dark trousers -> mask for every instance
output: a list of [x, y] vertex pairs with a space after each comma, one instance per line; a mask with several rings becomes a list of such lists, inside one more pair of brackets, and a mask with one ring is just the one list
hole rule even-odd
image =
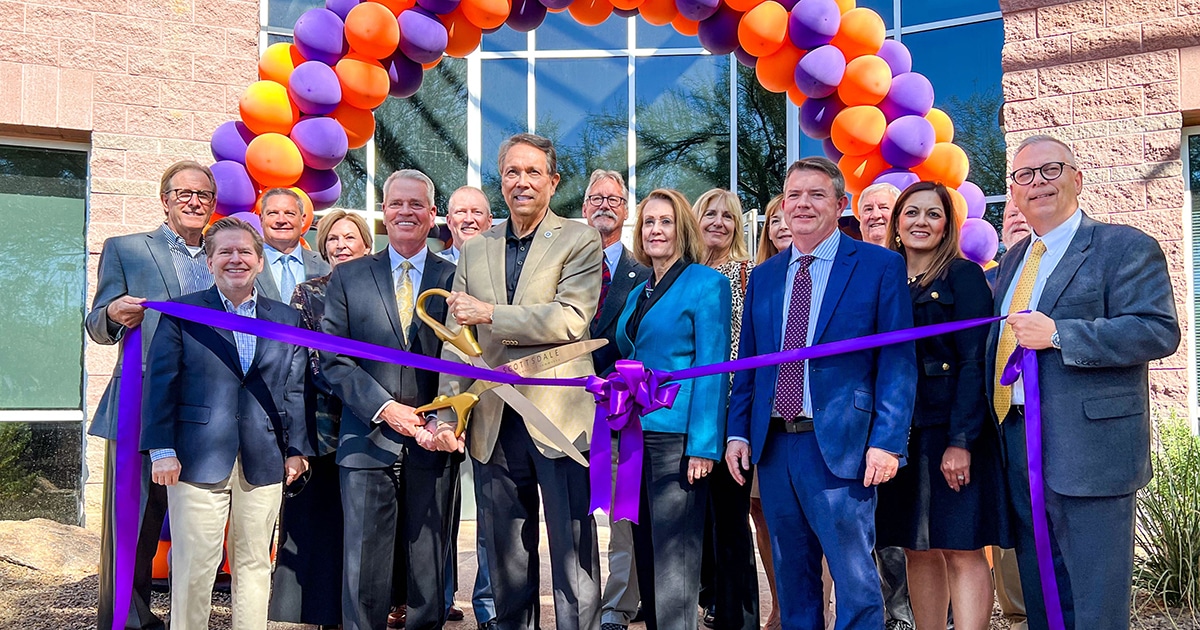
[[759, 630], [759, 597], [753, 537], [749, 521], [751, 477], [753, 470], [746, 472], [747, 480], [746, 485], [739, 485], [733, 479], [723, 462], [718, 462], [708, 478], [709, 488], [702, 572], [702, 586], [699, 600], [702, 607], [715, 606], [715, 630]]
[[825, 554], [836, 589], [836, 630], [878, 630], [884, 626], [883, 602], [879, 586], [879, 577], [870, 552], [874, 548], [876, 492], [874, 487], [864, 488], [861, 479], [841, 479], [829, 470], [821, 453], [814, 433], [789, 434], [772, 432], [768, 437], [758, 465], [759, 485], [764, 513], [769, 529], [784, 630], [824, 630], [821, 560]]
[[600, 569], [596, 525], [589, 512], [589, 482], [587, 469], [566, 457], [550, 459], [540, 453], [526, 429], [524, 420], [506, 407], [491, 460], [476, 466], [479, 518], [487, 527], [486, 551], [499, 630], [534, 629], [539, 622], [539, 489], [544, 509], [551, 565], [555, 610], [555, 627], [559, 630], [598, 630], [600, 623]]
[[[1084, 630], [1127, 630], [1130, 626], [1130, 607], [1132, 592], [1135, 494], [1112, 497], [1075, 497], [1058, 494], [1046, 487], [1044, 491], [1055, 574], [1066, 628]], [[1016, 552], [1026, 607], [1028, 627], [1032, 630], [1047, 630], [1046, 610], [1035, 548], [1026, 444], [1026, 425], [1023, 413], [1013, 410], [1001, 426], [1007, 454], [1006, 473], [1010, 489], [1010, 502], [1015, 514]]]
[[889, 619], [901, 620], [915, 626], [908, 593], [906, 566], [906, 557], [902, 548], [898, 547], [884, 547], [876, 550], [876, 565], [879, 572], [886, 616]]
[[701, 479], [694, 485], [687, 481], [688, 458], [685, 454], [687, 435], [647, 432], [644, 436], [644, 452], [639, 522], [633, 526], [634, 554], [637, 559], [638, 579], [648, 630], [694, 630], [697, 626], [696, 608], [698, 600], [700, 558], [703, 541], [703, 525], [707, 494], [707, 479]]
[[[151, 463], [148, 455], [143, 455], [139, 519], [139, 530], [134, 569], [132, 596], [125, 626], [128, 629], [162, 629], [165, 624], [151, 612], [152, 567], [167, 510], [166, 487], [152, 483], [150, 473]], [[115, 441], [107, 440], [105, 452], [103, 514], [101, 544], [101, 562], [99, 570], [99, 595], [97, 627], [106, 630], [112, 627], [115, 571], [115, 526], [114, 479], [116, 454]]]
[[393, 594], [393, 580], [405, 580], [403, 595], [408, 607], [406, 627], [412, 630], [440, 629], [446, 621], [445, 568], [449, 551], [450, 513], [458, 464], [454, 458], [448, 456], [443, 467], [412, 466], [406, 450], [391, 467], [366, 469], [340, 468], [341, 494], [344, 517], [344, 552], [342, 594], [343, 627], [347, 630], [384, 630]]

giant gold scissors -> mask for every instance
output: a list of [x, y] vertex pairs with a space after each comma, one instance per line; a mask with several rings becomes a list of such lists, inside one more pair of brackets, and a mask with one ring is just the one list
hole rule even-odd
[[[425, 300], [433, 294], [449, 298], [450, 292], [435, 288], [420, 293], [415, 305], [416, 314], [444, 342], [450, 344], [466, 357], [467, 362], [477, 367], [527, 377], [542, 373], [590, 353], [606, 344], [607, 339], [585, 340], [563, 345], [524, 357], [493, 368], [482, 357], [482, 351], [469, 327], [463, 326], [456, 334], [427, 313], [424, 307]], [[415, 409], [415, 413], [420, 414], [445, 409], [454, 409], [458, 420], [455, 435], [460, 437], [465, 430], [470, 413], [483, 392], [492, 391], [563, 452], [583, 466], [588, 466], [587, 460], [569, 438], [539, 409], [530, 400], [511, 385], [481, 380], [477, 380], [467, 391], [451, 396], [439, 395], [430, 403]]]

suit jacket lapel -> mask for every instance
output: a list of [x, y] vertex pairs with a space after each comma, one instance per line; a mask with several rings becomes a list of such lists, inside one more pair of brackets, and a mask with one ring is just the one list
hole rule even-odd
[[838, 249], [831, 268], [813, 338], [815, 344], [820, 343], [824, 332], [839, 301], [847, 286], [853, 270], [856, 265], [856, 255], [858, 246], [856, 242], [843, 234], [840, 238]]
[[305, 280], [310, 280], [324, 275], [329, 272], [324, 268], [324, 262], [319, 253], [311, 250], [302, 248], [301, 260], [305, 270]]
[[[211, 327], [224, 341], [221, 345], [225, 353], [225, 362], [230, 365], [234, 372], [240, 376], [244, 376], [241, 369], [241, 363], [233, 333], [229, 330], [217, 327]], [[225, 308], [222, 299], [217, 288], [213, 286], [205, 292], [204, 299], [207, 307], [224, 312]]]
[[[787, 289], [785, 286], [790, 255], [784, 259], [782, 265], [776, 265], [771, 268], [773, 276], [760, 285], [766, 287], [769, 292], [768, 296], [770, 307], [768, 322], [770, 321], [772, 345], [766, 352], [774, 352], [782, 349], [782, 328], [786, 315], [783, 311], [784, 294]], [[751, 304], [746, 304], [744, 308], [753, 308]]]
[[147, 246], [167, 288], [168, 295], [173, 298], [178, 297], [182, 294], [181, 286], [170, 249], [165, 237], [160, 229], [148, 233]]
[[520, 304], [532, 278], [535, 274], [534, 270], [539, 268], [542, 260], [549, 251], [562, 227], [562, 221], [552, 210], [548, 210], [547, 214], [539, 226], [535, 230], [514, 295], [514, 303]]
[[605, 330], [612, 321], [619, 316], [625, 305], [624, 299], [619, 299], [619, 296], [627, 296], [636, 281], [633, 272], [635, 261], [628, 250], [623, 249], [616, 268], [611, 271], [611, 280], [603, 308], [595, 327], [596, 332]]
[[388, 318], [392, 326], [397, 343], [402, 347], [407, 347], [407, 340], [402, 333], [396, 300], [396, 293], [392, 274], [389, 250], [385, 247], [382, 251], [375, 255], [371, 266], [372, 272]]
[[263, 259], [264, 265], [263, 271], [257, 276], [255, 284], [259, 294], [266, 298], [278, 301], [282, 301], [280, 290], [274, 279], [270, 262], [265, 255]]
[[1020, 265], [1017, 261], [1022, 260], [1031, 240], [1030, 236], [1026, 237], [1007, 251], [1002, 259], [1000, 269], [997, 278], [997, 285], [995, 290], [994, 309], [994, 316], [1002, 315], [1003, 302], [1015, 277], [1015, 273]]
[[1089, 247], [1093, 233], [1095, 222], [1085, 215], [1076, 233], [1069, 244], [1063, 256], [1047, 279], [1037, 303], [1037, 310], [1044, 313], [1049, 313], [1076, 272], [1085, 260], [1087, 256], [1086, 251]]
[[[262, 337], [257, 337], [255, 347], [255, 354], [250, 367], [247, 373], [247, 376], [256, 370], [264, 358], [265, 354], [273, 349], [276, 342], [272, 340]], [[256, 313], [257, 319], [274, 322], [278, 320], [274, 315], [272, 307], [269, 302], [259, 300], [256, 306]]]
[[[444, 278], [451, 264], [447, 261], [432, 252], [427, 252], [425, 265], [422, 274], [421, 284], [415, 298], [429, 289], [442, 287]], [[422, 326], [414, 310], [413, 319], [413, 324], [410, 328], [409, 332], [408, 345], [415, 341], [419, 331], [430, 330], [428, 326]]]
[[487, 267], [491, 279], [495, 304], [508, 305], [506, 282], [506, 236], [507, 222], [500, 224], [489, 230], [490, 234], [484, 234], [485, 242], [486, 260], [481, 262]]

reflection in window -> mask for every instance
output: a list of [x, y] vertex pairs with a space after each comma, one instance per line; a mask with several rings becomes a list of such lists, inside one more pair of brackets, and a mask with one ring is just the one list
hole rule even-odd
[[628, 19], [612, 15], [598, 26], [588, 26], [581, 24], [568, 12], [548, 13], [543, 24], [537, 29], [535, 39], [537, 49], [542, 50], [618, 49], [624, 49], [627, 43], [627, 31]]
[[[919, 23], [934, 22], [999, 11], [999, 0], [899, 0], [901, 5], [901, 17], [903, 24], [907, 26]], [[872, 3], [866, 2], [859, 2], [860, 6]]]
[[528, 131], [528, 61], [521, 59], [485, 60], [481, 62], [482, 92], [483, 96], [480, 100], [480, 110], [482, 121], [482, 149], [480, 161], [482, 188], [489, 197], [494, 218], [504, 218], [508, 216], [508, 209], [501, 196], [497, 164], [499, 147], [510, 135]]
[[268, 0], [268, 25], [272, 27], [292, 29], [300, 16], [305, 12], [313, 8], [324, 7], [326, 3], [321, 0]]
[[638, 48], [700, 48], [701, 46], [696, 36], [681, 35], [672, 25], [655, 26], [645, 21], [642, 17], [638, 15], [636, 30], [636, 44]]
[[637, 59], [636, 67], [637, 194], [639, 200], [656, 188], [676, 188], [692, 201], [709, 188], [729, 188], [730, 115], [730, 56], [671, 56]]
[[738, 78], [738, 131], [737, 139], [738, 161], [738, 194], [745, 209], [764, 209], [773, 196], [782, 192], [784, 175], [786, 168], [786, 95], [766, 91], [758, 82], [753, 69], [737, 64]]
[[48, 422], [2, 422], [0, 428], [0, 521], [45, 518], [69, 525], [80, 525], [82, 446], [82, 430], [79, 422], [52, 423]]
[[516, 31], [506, 25], [502, 25], [497, 31], [483, 35], [481, 45], [482, 51], [524, 51], [528, 49], [528, 37], [526, 33]]

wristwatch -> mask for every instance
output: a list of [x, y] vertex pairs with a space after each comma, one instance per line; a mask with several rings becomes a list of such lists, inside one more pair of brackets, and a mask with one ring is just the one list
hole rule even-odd
[[1051, 337], [1051, 345], [1056, 349], [1061, 350], [1061, 346], [1059, 333], [1056, 330]]

